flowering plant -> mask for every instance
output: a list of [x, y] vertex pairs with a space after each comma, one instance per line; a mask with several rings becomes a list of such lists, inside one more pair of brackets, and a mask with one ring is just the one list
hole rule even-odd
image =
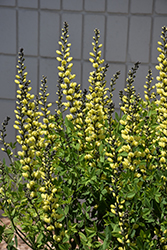
[[[111, 250], [144, 249], [148, 250], [167, 249], [167, 224], [166, 220], [167, 212], [167, 166], [167, 123], [166, 119], [167, 114], [167, 27], [162, 28], [162, 42], [158, 42], [160, 54], [158, 58], [159, 64], [156, 68], [160, 71], [157, 78], [156, 93], [151, 91], [156, 87], [151, 85], [153, 79], [151, 70], [148, 71], [147, 80], [145, 86], [145, 101], [137, 94], [133, 85], [135, 74], [139, 66], [139, 61], [129, 71], [124, 94], [120, 90], [120, 107], [123, 114], [119, 116], [116, 112], [113, 119], [114, 107], [112, 99], [115, 84], [120, 72], [116, 73], [111, 80], [110, 88], [106, 88], [106, 75], [108, 64], [103, 65], [99, 41], [100, 33], [96, 28], [93, 40], [93, 50], [90, 54], [90, 61], [94, 69], [89, 76], [89, 92], [86, 90], [82, 91], [81, 86], [74, 81], [75, 77], [72, 73], [73, 59], [70, 55], [70, 43], [68, 43], [68, 25], [65, 21], [60, 42], [60, 50], [56, 51], [58, 55], [57, 59], [60, 63], [58, 76], [57, 107], [53, 115], [49, 109], [52, 104], [47, 102], [47, 79], [43, 75], [39, 95], [35, 97], [30, 92], [31, 88], [25, 70], [23, 49], [20, 50], [17, 68], [18, 72], [15, 82], [18, 86], [15, 114], [16, 118], [14, 127], [18, 132], [15, 143], [7, 143], [5, 139], [9, 116], [2, 122], [1, 137], [4, 146], [2, 150], [9, 156], [10, 166], [6, 166], [5, 159], [0, 165], [0, 180], [1, 184], [0, 193], [0, 205], [11, 222], [10, 227], [0, 226], [1, 240], [4, 239], [8, 244], [9, 249], [17, 249], [17, 235], [32, 249], [57, 249], [61, 250], [76, 249], [88, 249]], [[13, 157], [14, 149], [18, 143], [21, 147]], [[14, 240], [12, 235], [16, 233]]]

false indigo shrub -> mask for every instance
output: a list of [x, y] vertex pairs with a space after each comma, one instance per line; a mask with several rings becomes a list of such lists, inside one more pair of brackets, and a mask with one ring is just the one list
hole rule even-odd
[[[120, 73], [116, 73], [111, 80], [110, 89], [106, 87], [106, 74], [109, 64], [103, 65], [99, 41], [100, 33], [96, 28], [93, 40], [93, 50], [90, 54], [90, 61], [94, 69], [89, 76], [89, 91], [80, 89], [80, 85], [75, 82], [75, 74], [72, 74], [72, 57], [70, 57], [70, 43], [68, 43], [68, 25], [65, 21], [60, 42], [60, 50], [56, 51], [58, 55], [57, 59], [60, 63], [58, 77], [57, 108], [52, 115], [49, 108], [52, 104], [47, 102], [47, 80], [44, 75], [42, 79], [39, 96], [35, 96], [29, 93], [31, 89], [25, 69], [23, 48], [20, 50], [15, 83], [18, 84], [16, 108], [16, 119], [14, 127], [17, 131], [16, 141], [22, 147], [13, 158], [13, 151], [17, 145], [5, 141], [8, 118], [3, 122], [1, 132], [1, 139], [4, 145], [3, 151], [7, 153], [10, 160], [10, 166], [6, 165], [4, 160], [0, 165], [1, 179], [0, 196], [0, 205], [11, 222], [10, 228], [0, 227], [1, 237], [7, 242], [9, 247], [17, 247], [17, 237], [13, 240], [14, 231], [31, 249], [53, 249], [66, 250], [79, 248], [84, 249], [114, 250], [143, 249], [148, 250], [167, 249], [167, 224], [166, 220], [167, 212], [167, 170], [166, 166], [167, 160], [167, 114], [167, 28], [163, 27], [161, 36], [162, 42], [158, 42], [160, 54], [158, 58], [159, 63], [156, 67], [159, 71], [156, 86], [156, 93], [151, 91], [155, 88], [152, 84], [153, 77], [150, 69], [148, 73], [145, 88], [145, 101], [137, 94], [133, 85], [139, 62], [135, 64], [129, 72], [124, 91], [120, 91], [120, 108], [123, 115], [119, 117], [117, 113], [113, 119], [114, 105], [112, 98], [115, 85]], [[65, 95], [65, 102], [62, 101]]]

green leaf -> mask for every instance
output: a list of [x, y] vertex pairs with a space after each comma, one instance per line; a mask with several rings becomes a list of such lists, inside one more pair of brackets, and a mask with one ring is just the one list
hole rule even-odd
[[101, 155], [103, 151], [103, 145], [102, 143], [99, 147], [99, 151]]
[[14, 208], [11, 214], [12, 216], [13, 217], [14, 217], [16, 210]]
[[0, 225], [0, 243], [2, 240], [2, 235], [5, 229], [5, 225], [3, 226]]
[[75, 147], [77, 151], [78, 149], [79, 151], [80, 145], [78, 142]]
[[128, 156], [128, 153], [126, 152], [122, 152], [117, 155], [119, 156]]
[[102, 162], [103, 164], [104, 160], [104, 156], [100, 156], [100, 162]]
[[143, 243], [141, 237], [139, 235], [137, 238], [137, 245], [139, 248], [140, 249], [144, 249]]
[[82, 240], [85, 244], [87, 241], [87, 237], [81, 232], [79, 232], [79, 236], [81, 237], [81, 242]]
[[129, 199], [131, 199], [136, 195], [135, 191], [132, 191], [128, 193], [126, 197]]
[[40, 246], [40, 244], [43, 238], [43, 233], [40, 233], [37, 237], [36, 241], [39, 246]]
[[66, 118], [68, 117], [65, 117], [65, 124], [68, 129], [68, 127], [72, 130], [74, 130], [74, 126], [72, 122], [71, 121]]
[[67, 215], [69, 211], [69, 206], [66, 206], [64, 210], [65, 215]]
[[16, 247], [18, 246], [17, 236], [15, 235], [14, 239]]
[[120, 119], [118, 115], [116, 111], [115, 113], [115, 117], [117, 120], [118, 122]]

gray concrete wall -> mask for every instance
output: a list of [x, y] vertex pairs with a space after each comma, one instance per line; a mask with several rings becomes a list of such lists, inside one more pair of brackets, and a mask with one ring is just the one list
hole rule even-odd
[[[117, 83], [113, 99], [116, 105], [117, 111], [119, 108], [119, 90], [124, 90], [126, 74], [136, 61], [141, 61], [140, 67], [137, 73], [135, 84], [137, 90], [143, 96], [143, 87], [149, 66], [152, 68], [154, 77], [157, 73], [155, 69], [158, 53], [156, 49], [161, 32], [161, 27], [167, 24], [167, 0], [0, 0], [0, 123], [2, 123], [4, 117], [8, 115], [12, 118], [8, 127], [8, 140], [15, 142], [15, 130], [13, 129], [16, 87], [14, 81], [16, 71], [17, 55], [19, 48], [24, 47], [28, 77], [32, 82], [33, 91], [36, 95], [38, 92], [40, 81], [42, 74], [47, 75], [48, 79], [49, 101], [55, 103], [55, 96], [57, 80], [57, 68], [58, 64], [55, 59], [56, 55], [55, 51], [59, 48], [58, 41], [61, 33], [61, 29], [64, 21], [69, 22], [69, 41], [72, 43], [71, 54], [74, 58], [74, 63], [73, 72], [77, 75], [76, 80], [84, 88], [88, 88], [88, 74], [93, 69], [89, 61], [89, 53], [92, 49], [92, 38], [95, 28], [99, 28], [101, 32], [101, 36], [100, 40], [103, 44], [102, 50], [103, 50], [102, 56], [110, 66], [107, 77], [108, 83], [112, 76], [116, 71], [121, 70], [121, 75]], [[4, 158], [4, 153], [0, 151], [0, 159]]]

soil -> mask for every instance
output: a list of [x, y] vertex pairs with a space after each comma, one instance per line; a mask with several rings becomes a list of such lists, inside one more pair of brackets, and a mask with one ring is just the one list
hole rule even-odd
[[[33, 250], [29, 247], [17, 236], [18, 243], [17, 250]], [[8, 218], [4, 218], [0, 217], [0, 225], [4, 225], [4, 223], [7, 227], [10, 223], [10, 220]], [[4, 240], [0, 243], [0, 250], [7, 250], [7, 245]], [[79, 247], [76, 247], [76, 249], [79, 249]], [[101, 242], [102, 242], [100, 239], [98, 240]]]
[[[17, 250], [33, 250], [25, 244], [19, 237], [17, 237], [18, 243], [18, 245]], [[0, 225], [3, 225], [3, 222], [5, 225], [9, 225], [10, 224], [10, 220], [7, 218], [0, 218]], [[7, 248], [6, 246], [8, 245], [3, 241], [0, 243], [0, 250], [6, 250]]]

